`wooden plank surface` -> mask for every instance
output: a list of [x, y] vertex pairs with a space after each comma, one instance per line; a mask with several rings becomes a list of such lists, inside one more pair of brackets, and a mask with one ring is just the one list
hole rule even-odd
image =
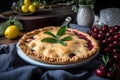
[[6, 44], [17, 43], [20, 38], [21, 38], [24, 33], [27, 33], [25, 32], [20, 32], [20, 34], [18, 38], [14, 39], [11, 40], [6, 38], [5, 36], [1, 37], [0, 38], [0, 46], [2, 44]]

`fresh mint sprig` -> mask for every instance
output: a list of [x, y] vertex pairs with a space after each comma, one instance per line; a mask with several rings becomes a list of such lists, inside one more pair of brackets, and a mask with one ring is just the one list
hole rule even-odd
[[63, 35], [64, 35], [67, 29], [67, 26], [61, 26], [59, 30], [58, 30], [56, 34], [51, 33], [53, 32], [47, 32], [49, 31], [45, 32], [44, 33], [51, 36], [51, 38], [45, 38], [41, 40], [41, 42], [45, 42], [54, 43], [59, 43], [63, 45], [63, 46], [67, 46], [67, 44], [63, 41], [67, 41], [72, 40], [72, 37], [71, 36], [67, 36], [61, 39], [59, 38]]
[[66, 36], [68, 37], [64, 37], [64, 38], [60, 40], [64, 41], [68, 41], [73, 39], [72, 38], [71, 36]]
[[57, 39], [51, 38], [45, 38], [40, 41], [45, 42], [56, 43], [58, 42]]
[[57, 36], [50, 32], [44, 32], [44, 33], [49, 35], [55, 38], [57, 38]]
[[64, 35], [66, 31], [68, 26], [64, 26], [60, 27], [60, 28], [57, 33], [56, 36], [58, 36], [58, 37], [63, 35], [63, 33]]

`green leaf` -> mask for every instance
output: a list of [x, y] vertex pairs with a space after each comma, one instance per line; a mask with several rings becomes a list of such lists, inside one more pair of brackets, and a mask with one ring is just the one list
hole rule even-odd
[[17, 28], [18, 27], [19, 30], [23, 30], [23, 26], [19, 20], [14, 20], [14, 26], [15, 24]]
[[72, 38], [71, 36], [66, 36], [68, 37], [64, 37], [64, 38], [60, 40], [64, 41], [68, 41], [73, 39]]
[[19, 4], [21, 7], [24, 3], [24, 0], [19, 0]]
[[105, 65], [107, 64], [109, 60], [109, 56], [102, 55], [102, 60], [104, 61]]
[[0, 25], [0, 36], [4, 36], [4, 34], [1, 28], [2, 28], [2, 25]]
[[3, 25], [0, 25], [0, 36], [3, 36], [4, 34], [3, 29], [2, 31]]
[[53, 43], [57, 43], [58, 41], [56, 39], [52, 38], [45, 38], [40, 41], [42, 42], [46, 42]]
[[47, 4], [48, 3], [44, 0], [41, 2], [41, 5], [46, 6]]
[[6, 29], [10, 24], [10, 20], [8, 20], [0, 26], [0, 36], [3, 36]]
[[49, 32], [44, 32], [44, 33], [49, 35], [55, 38], [57, 38], [53, 33]]
[[63, 35], [66, 31], [67, 30], [67, 26], [65, 25], [66, 26], [61, 26], [56, 35], [57, 37], [58, 35], [58, 37]]
[[63, 45], [63, 46], [67, 46], [67, 44], [63, 41], [59, 40], [57, 41]]

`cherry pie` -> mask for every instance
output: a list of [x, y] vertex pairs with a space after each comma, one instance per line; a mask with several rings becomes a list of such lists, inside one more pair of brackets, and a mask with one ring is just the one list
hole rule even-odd
[[23, 36], [19, 41], [19, 46], [20, 48], [24, 53], [25, 54], [31, 58], [38, 61], [46, 63], [55, 64], [69, 64], [77, 62], [80, 62], [86, 60], [96, 54], [99, 49], [97, 41], [92, 37], [86, 33], [85, 33], [81, 31], [79, 31], [75, 29], [67, 28], [67, 29], [64, 35], [61, 36], [61, 38], [67, 36], [71, 36], [72, 38], [71, 40], [67, 41], [64, 42], [68, 45], [65, 46], [60, 44], [61, 43], [56, 43], [42, 42], [41, 40], [47, 37], [52, 37], [49, 35], [43, 33], [46, 31], [48, 31], [54, 33], [52, 34], [56, 34], [60, 27], [48, 26], [50, 27], [45, 27], [40, 29], [34, 30], [23, 35]]

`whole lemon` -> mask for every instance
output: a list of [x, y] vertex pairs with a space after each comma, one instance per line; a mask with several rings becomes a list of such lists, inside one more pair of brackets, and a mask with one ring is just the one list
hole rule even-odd
[[37, 9], [39, 6], [39, 2], [33, 2], [33, 4]]
[[5, 37], [9, 39], [13, 39], [18, 37], [20, 32], [18, 28], [16, 27], [18, 26], [13, 25], [9, 25], [11, 26], [7, 27], [7, 30], [6, 28], [4, 35], [5, 33]]
[[26, 5], [22, 5], [21, 10], [24, 12], [28, 12], [28, 6]]
[[36, 11], [36, 7], [34, 5], [30, 5], [29, 8], [30, 13], [31, 12], [35, 12]]
[[32, 3], [31, 2], [30, 0], [24, 0], [24, 5], [28, 6]]

